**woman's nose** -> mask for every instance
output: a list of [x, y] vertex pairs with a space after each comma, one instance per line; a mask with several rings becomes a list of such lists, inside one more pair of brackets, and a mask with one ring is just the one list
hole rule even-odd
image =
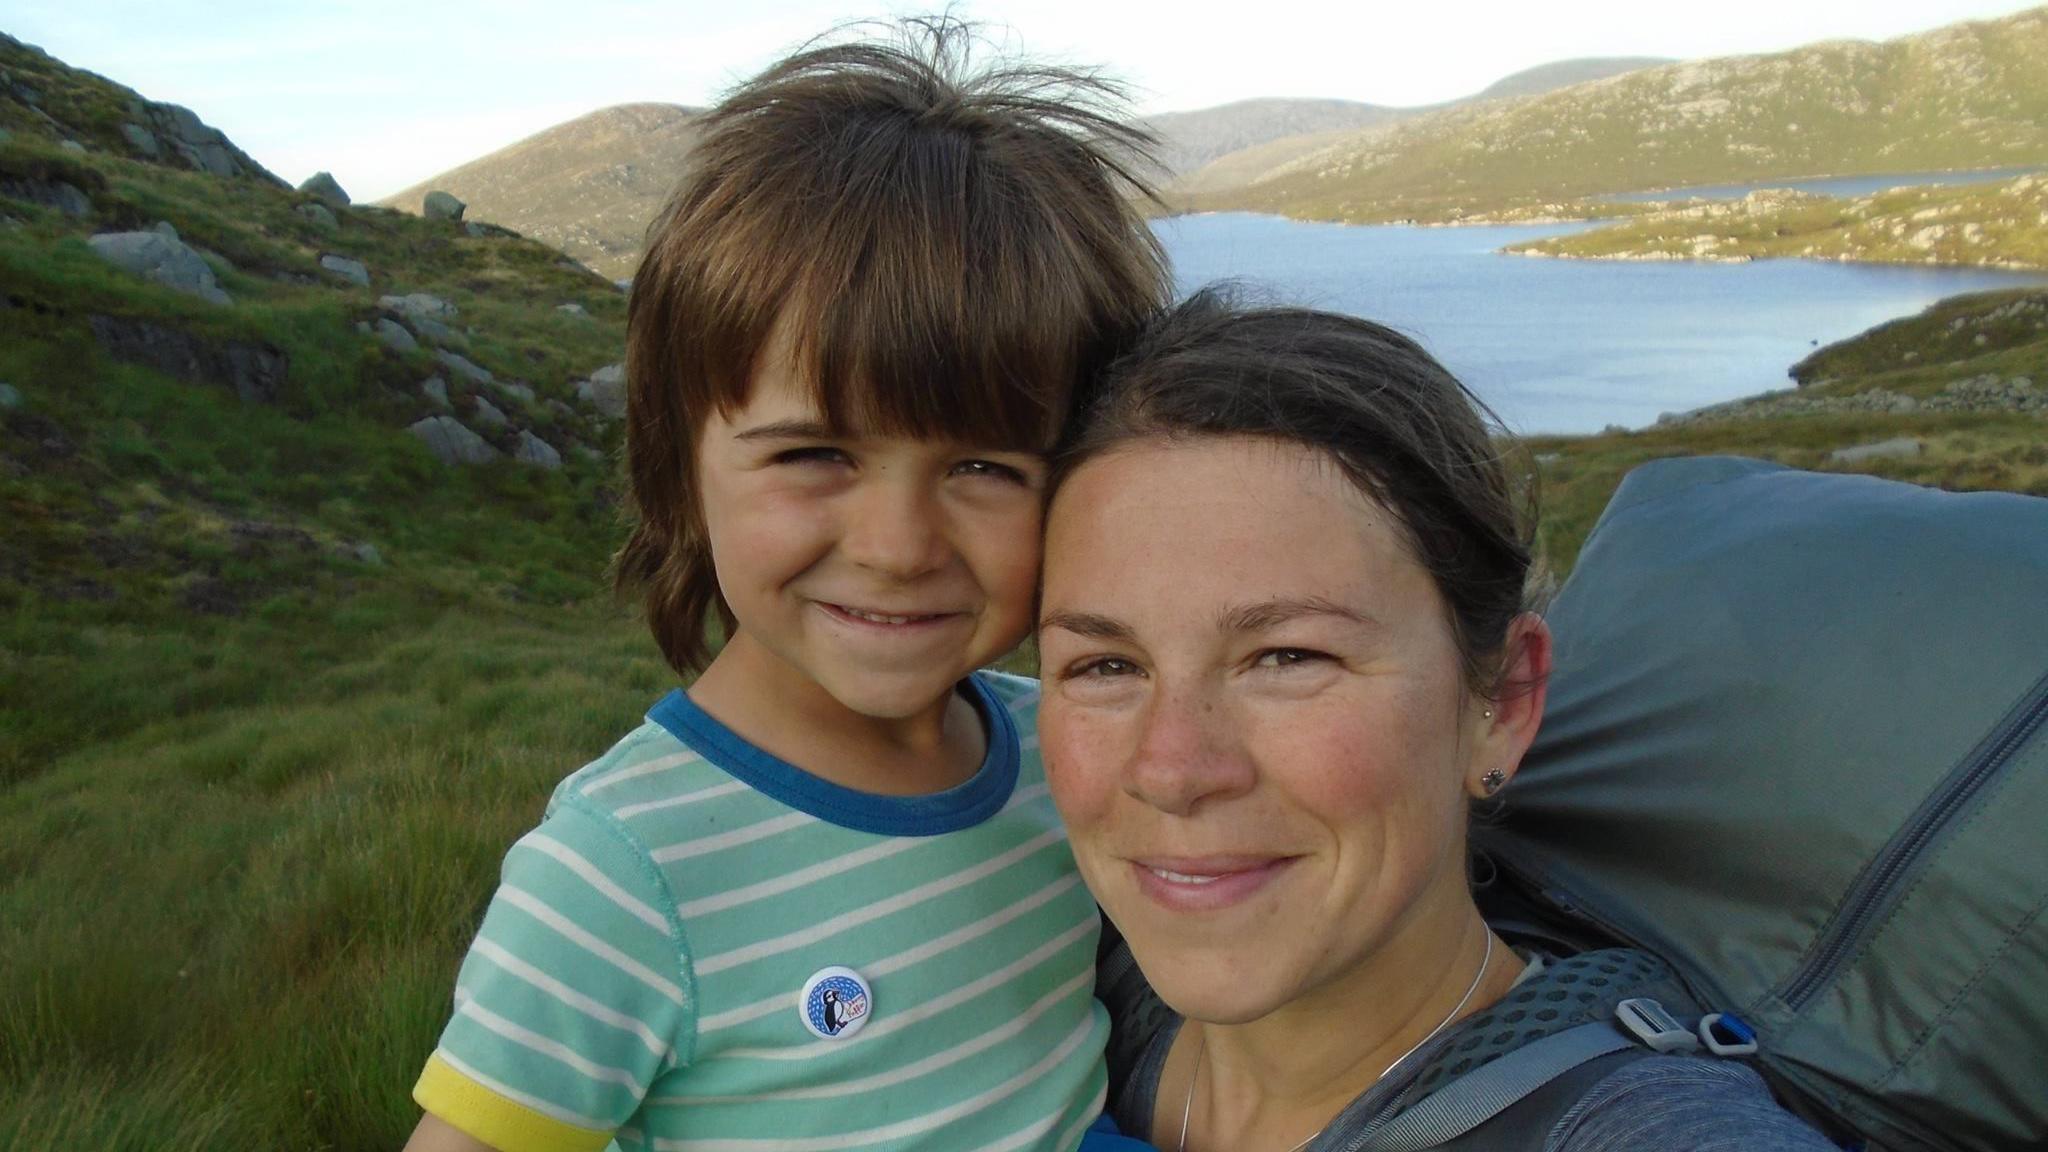
[[910, 579], [945, 565], [949, 549], [933, 498], [915, 485], [882, 479], [865, 485], [853, 497], [844, 522], [840, 546], [843, 553], [857, 565], [897, 580]]
[[1251, 760], [1233, 734], [1224, 703], [1209, 693], [1190, 691], [1159, 691], [1147, 704], [1138, 741], [1126, 771], [1125, 791], [1160, 811], [1179, 816], [1192, 815], [1203, 803], [1240, 794], [1251, 788], [1255, 776]]

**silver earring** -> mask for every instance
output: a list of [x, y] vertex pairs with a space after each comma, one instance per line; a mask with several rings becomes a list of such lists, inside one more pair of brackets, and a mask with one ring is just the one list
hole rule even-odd
[[1481, 778], [1482, 788], [1486, 795], [1491, 796], [1498, 792], [1504, 785], [1506, 781], [1505, 773], [1497, 768], [1488, 770]]
[[1491, 708], [1483, 710], [1483, 719], [1492, 720], [1494, 713]]

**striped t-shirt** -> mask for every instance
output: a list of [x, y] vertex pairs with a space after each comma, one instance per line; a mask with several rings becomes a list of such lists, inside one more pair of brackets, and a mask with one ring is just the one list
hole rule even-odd
[[1035, 683], [984, 672], [965, 685], [988, 729], [988, 755], [972, 779], [942, 794], [888, 798], [835, 786], [756, 749], [675, 691], [649, 712], [648, 722], [558, 787], [543, 822], [508, 852], [498, 889], [458, 978], [455, 1013], [414, 1092], [426, 1111], [505, 1152], [587, 1152], [606, 1145], [698, 1152], [1073, 1148], [1104, 1102], [1106, 1015], [1091, 993], [1098, 920], [1047, 794], [1034, 733]]

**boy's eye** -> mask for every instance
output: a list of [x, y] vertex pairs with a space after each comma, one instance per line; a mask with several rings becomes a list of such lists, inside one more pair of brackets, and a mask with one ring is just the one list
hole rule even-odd
[[955, 464], [952, 470], [955, 475], [980, 476], [998, 479], [1018, 484], [1029, 484], [1029, 479], [1020, 469], [1001, 463], [983, 459], [971, 459]]
[[806, 446], [788, 449], [778, 452], [771, 458], [773, 462], [779, 464], [846, 463], [850, 459], [845, 452], [837, 448], [826, 446]]

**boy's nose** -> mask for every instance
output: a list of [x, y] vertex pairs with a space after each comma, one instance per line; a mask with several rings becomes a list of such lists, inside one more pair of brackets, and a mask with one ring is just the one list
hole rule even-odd
[[853, 563], [900, 581], [943, 567], [949, 550], [933, 499], [912, 485], [876, 484], [855, 496], [844, 525], [840, 549]]

